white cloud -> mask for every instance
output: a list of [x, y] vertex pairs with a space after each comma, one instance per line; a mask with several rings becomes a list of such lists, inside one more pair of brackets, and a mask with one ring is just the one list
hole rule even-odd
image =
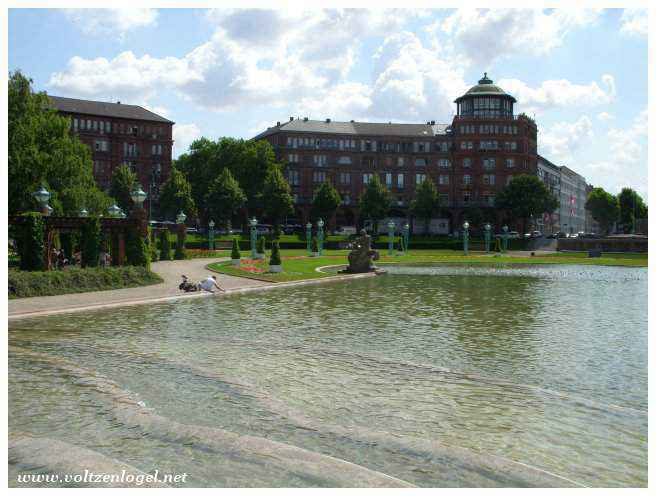
[[648, 13], [647, 9], [624, 9], [624, 10], [620, 19], [621, 24], [620, 31], [622, 33], [631, 36], [647, 36], [648, 32]]
[[629, 128], [614, 128], [609, 130], [607, 135], [612, 156], [614, 162], [623, 167], [631, 166], [638, 163], [644, 159], [643, 153], [643, 143], [647, 134], [648, 127], [647, 108], [638, 114]]
[[157, 21], [158, 13], [156, 9], [143, 8], [130, 8], [128, 9], [63, 9], [64, 15], [84, 33], [88, 35], [99, 36], [104, 36], [110, 34], [116, 34], [120, 39], [129, 31], [137, 28], [156, 25]]
[[559, 122], [555, 124], [548, 129], [543, 131], [538, 135], [539, 147], [539, 153], [552, 160], [559, 161], [571, 162], [573, 152], [582, 147], [588, 140], [594, 136], [592, 121], [585, 115], [584, 115], [574, 122]]
[[456, 47], [474, 64], [489, 68], [495, 59], [514, 54], [544, 55], [563, 43], [564, 38], [572, 29], [594, 23], [599, 15], [599, 10], [575, 9], [545, 11], [540, 9], [459, 9], [434, 27], [453, 39]]
[[604, 111], [605, 112], [601, 112], [597, 115], [597, 119], [603, 122], [606, 122], [611, 120], [615, 117], [613, 115], [609, 113]]
[[533, 112], [538, 112], [558, 107], [589, 106], [612, 103], [616, 94], [615, 82], [612, 75], [604, 74], [601, 78], [603, 89], [598, 83], [593, 81], [586, 85], [573, 83], [566, 79], [543, 81], [539, 87], [532, 88], [522, 81], [515, 79], [502, 79], [498, 83], [505, 91], [513, 95], [517, 100], [522, 109]]
[[188, 150], [188, 148], [194, 140], [201, 137], [201, 130], [195, 123], [191, 123], [189, 124], [176, 124], [173, 128], [173, 138], [174, 142], [173, 149], [173, 157], [176, 158], [180, 155]]

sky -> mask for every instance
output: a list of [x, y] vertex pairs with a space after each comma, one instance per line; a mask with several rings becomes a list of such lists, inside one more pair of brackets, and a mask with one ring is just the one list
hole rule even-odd
[[535, 117], [538, 125], [538, 153], [556, 164], [565, 165], [583, 175], [589, 183], [617, 194], [623, 186], [631, 186], [647, 199], [647, 110], [648, 94], [647, 11], [643, 9], [568, 10], [548, 9], [316, 9], [312, 10], [218, 9], [9, 9], [9, 71], [20, 70], [34, 80], [34, 89], [54, 95], [141, 105], [174, 121], [174, 157], [185, 152], [192, 141], [202, 135], [214, 140], [224, 136], [249, 138], [289, 117], [379, 122], [450, 123], [456, 110], [453, 100], [477, 83], [484, 73], [518, 100], [515, 109]]

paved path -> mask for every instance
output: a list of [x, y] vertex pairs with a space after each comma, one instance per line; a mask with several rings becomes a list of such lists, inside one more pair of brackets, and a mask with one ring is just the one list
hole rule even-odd
[[242, 289], [266, 286], [271, 286], [271, 283], [244, 278], [212, 273], [204, 267], [210, 263], [226, 260], [228, 258], [204, 258], [180, 261], [160, 261], [152, 264], [152, 270], [158, 274], [164, 279], [163, 283], [149, 286], [73, 294], [15, 299], [8, 301], [8, 309], [9, 319], [23, 317], [125, 305], [142, 303], [184, 297], [193, 297], [210, 296], [208, 292], [196, 293], [184, 293], [178, 289], [182, 274], [186, 275], [193, 281], [198, 281], [205, 278], [210, 274], [216, 275], [219, 285], [228, 291]]

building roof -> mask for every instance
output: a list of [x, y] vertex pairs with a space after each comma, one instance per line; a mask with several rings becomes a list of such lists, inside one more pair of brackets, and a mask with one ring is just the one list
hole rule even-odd
[[560, 173], [561, 167], [553, 163], [544, 157], [540, 155], [538, 155], [538, 162], [539, 166], [541, 164], [550, 168]]
[[478, 81], [478, 84], [469, 89], [465, 94], [457, 98], [454, 102], [458, 102], [464, 98], [476, 96], [503, 96], [509, 98], [514, 102], [516, 102], [515, 98], [508, 94], [501, 88], [493, 83], [491, 79], [487, 77], [487, 73], [484, 73], [484, 77]]
[[331, 134], [377, 136], [420, 137], [428, 138], [445, 134], [449, 124], [435, 124], [432, 120], [431, 124], [409, 124], [357, 122], [353, 121], [347, 122], [333, 121], [328, 119], [324, 121], [304, 119], [291, 120], [269, 128], [265, 131], [257, 135], [254, 139], [259, 139], [281, 131], [320, 134]]
[[173, 122], [140, 106], [123, 104], [119, 102], [114, 103], [86, 100], [54, 96], [48, 95], [55, 109], [62, 112], [72, 113], [138, 120], [162, 122], [173, 124]]

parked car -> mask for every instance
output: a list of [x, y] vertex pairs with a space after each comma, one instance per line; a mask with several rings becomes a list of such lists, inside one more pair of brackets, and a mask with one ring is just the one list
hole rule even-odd
[[520, 234], [516, 231], [512, 231], [508, 232], [508, 238], [511, 239], [518, 239], [520, 238]]
[[271, 232], [273, 227], [272, 225], [266, 224], [257, 224], [256, 229], [258, 234], [267, 234]]

